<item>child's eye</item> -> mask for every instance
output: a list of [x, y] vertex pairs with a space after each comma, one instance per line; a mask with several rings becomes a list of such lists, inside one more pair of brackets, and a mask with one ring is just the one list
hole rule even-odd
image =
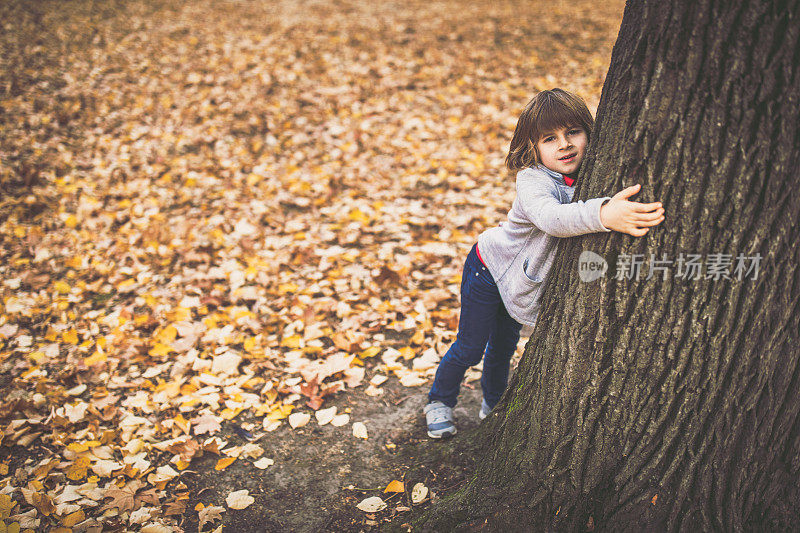
[[580, 129], [572, 129], [574, 130], [570, 130], [569, 133], [571, 135], [576, 135], [580, 133], [581, 133], [582, 130]]
[[548, 136], [543, 139], [543, 142], [549, 142], [555, 139], [555, 137], [553, 136]]

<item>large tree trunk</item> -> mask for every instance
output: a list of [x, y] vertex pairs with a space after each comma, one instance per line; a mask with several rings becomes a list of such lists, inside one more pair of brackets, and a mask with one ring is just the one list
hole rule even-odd
[[[483, 443], [475, 477], [459, 492], [435, 505], [422, 521], [431, 530], [486, 528], [490, 530], [561, 531], [732, 531], [795, 528], [779, 521], [790, 512], [797, 513], [800, 466], [800, 281], [798, 232], [800, 197], [794, 187], [800, 179], [800, 2], [650, 0], [628, 2], [604, 87], [587, 160], [580, 173], [575, 199], [589, 199], [641, 182], [643, 191], [632, 199], [664, 202], [666, 221], [641, 238], [615, 233], [567, 239], [561, 244], [546, 287], [539, 320], [507, 393], [480, 433]], [[597, 281], [583, 283], [577, 275], [581, 251], [590, 249], [609, 260], [609, 271]], [[615, 279], [622, 254], [645, 254], [640, 279]], [[680, 255], [701, 254], [703, 279], [680, 279], [678, 262]], [[712, 254], [730, 254], [729, 279], [707, 279]], [[651, 255], [673, 261], [665, 280], [660, 273], [646, 280]], [[737, 255], [746, 256], [745, 267], [760, 253], [758, 272], [736, 277]]]

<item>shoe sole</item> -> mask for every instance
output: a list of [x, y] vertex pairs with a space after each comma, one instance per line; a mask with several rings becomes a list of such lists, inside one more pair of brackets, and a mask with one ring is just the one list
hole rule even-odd
[[455, 435], [457, 431], [454, 429], [451, 431], [446, 431], [442, 433], [436, 434], [434, 434], [429, 431], [427, 433], [430, 438], [439, 439], [446, 437], [450, 437]]

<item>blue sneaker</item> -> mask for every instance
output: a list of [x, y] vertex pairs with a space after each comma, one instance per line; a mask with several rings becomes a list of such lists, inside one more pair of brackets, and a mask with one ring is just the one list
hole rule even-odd
[[439, 401], [433, 401], [425, 406], [424, 411], [426, 418], [428, 436], [432, 438], [441, 438], [447, 436], [451, 436], [456, 434], [452, 409]]
[[479, 414], [479, 418], [482, 420], [486, 418], [489, 414], [491, 410], [491, 409], [488, 405], [485, 400], [482, 400], [481, 406]]

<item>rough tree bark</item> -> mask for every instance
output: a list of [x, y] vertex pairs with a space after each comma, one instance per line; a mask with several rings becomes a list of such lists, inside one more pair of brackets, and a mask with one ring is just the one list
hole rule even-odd
[[[642, 185], [639, 201], [663, 201], [667, 220], [640, 239], [617, 233], [568, 238], [561, 246], [544, 291], [541, 315], [507, 394], [481, 429], [482, 449], [474, 476], [460, 491], [436, 504], [418, 524], [425, 530], [570, 531], [729, 531], [783, 529], [785, 517], [797, 513], [800, 466], [800, 245], [796, 228], [800, 222], [800, 197], [793, 188], [800, 177], [800, 1], [631, 0], [627, 4], [598, 111], [597, 122], [574, 199], [606, 195], [638, 182]], [[583, 283], [577, 275], [581, 251], [590, 249], [609, 260], [609, 272], [597, 281]], [[640, 279], [615, 279], [624, 254], [645, 254]], [[679, 255], [701, 254], [701, 279], [680, 278]], [[740, 253], [748, 259], [760, 254], [759, 270], [738, 280], [734, 272]], [[713, 254], [730, 254], [729, 279], [713, 279]], [[673, 262], [667, 272], [646, 280], [652, 255]]]

